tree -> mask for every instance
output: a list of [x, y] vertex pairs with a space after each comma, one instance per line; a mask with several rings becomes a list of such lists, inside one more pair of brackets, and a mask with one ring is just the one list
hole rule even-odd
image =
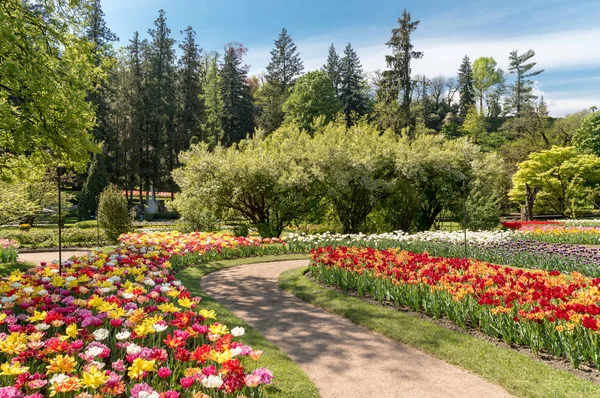
[[302, 75], [303, 67], [303, 63], [301, 60], [296, 46], [287, 32], [286, 28], [283, 28], [280, 34], [274, 43], [276, 47], [270, 52], [271, 60], [267, 68], [267, 81], [277, 85], [281, 90], [282, 93], [287, 91], [287, 89], [293, 86], [298, 76]]
[[[154, 22], [155, 28], [148, 31], [152, 40], [148, 48], [148, 59], [149, 67], [147, 91], [148, 141], [146, 146], [148, 178], [146, 185], [148, 190], [150, 183], [157, 189], [166, 171], [168, 177], [176, 165], [176, 144], [178, 140], [175, 134], [174, 121], [176, 113], [176, 78], [174, 41], [170, 36], [171, 32], [166, 23], [165, 11], [160, 9], [158, 18]], [[170, 182], [171, 193], [175, 188], [172, 181]]]
[[573, 144], [582, 151], [587, 151], [596, 155], [596, 156], [600, 156], [600, 112], [598, 113], [594, 112], [589, 114], [581, 123], [580, 127], [576, 131], [573, 137]]
[[99, 200], [98, 218], [99, 226], [105, 231], [107, 238], [111, 241], [116, 242], [118, 238], [121, 234], [129, 232], [133, 230], [132, 216], [126, 199], [122, 194], [121, 190], [114, 184], [110, 184], [101, 194]]
[[104, 159], [102, 155], [95, 155], [91, 163], [87, 178], [85, 182], [78, 201], [78, 216], [79, 220], [85, 220], [89, 218], [92, 212], [96, 215], [98, 207], [98, 199], [101, 194], [109, 183]]
[[[414, 51], [411, 39], [411, 34], [415, 32], [420, 21], [412, 21], [410, 13], [405, 9], [401, 18], [398, 19], [399, 27], [392, 29], [392, 35], [386, 45], [392, 49], [392, 55], [386, 55], [386, 63], [389, 69], [383, 72], [389, 90], [388, 95], [391, 98], [397, 99], [400, 93], [402, 94], [401, 110], [405, 119], [405, 125], [410, 126], [412, 123], [410, 113], [412, 91], [411, 70], [411, 59], [421, 59], [425, 53], [418, 51]], [[412, 137], [411, 129], [409, 127], [409, 135]]]
[[508, 97], [506, 106], [509, 110], [514, 112], [517, 116], [521, 116], [521, 112], [525, 106], [529, 105], [533, 99], [538, 99], [532, 92], [532, 86], [533, 82], [529, 78], [536, 76], [542, 73], [544, 70], [531, 71], [538, 63], [528, 61], [535, 56], [535, 52], [531, 49], [520, 55], [517, 50], [511, 52], [509, 56], [509, 65], [508, 69], [511, 74], [516, 74], [516, 80], [510, 87], [510, 96]]
[[279, 86], [269, 82], [265, 82], [256, 92], [255, 97], [255, 102], [257, 106], [257, 110], [256, 123], [258, 127], [262, 129], [267, 133], [271, 133], [280, 127], [284, 119], [283, 105], [287, 99], [289, 95], [288, 93], [282, 93]]
[[497, 68], [497, 62], [491, 57], [480, 57], [473, 62], [473, 86], [476, 91], [479, 98], [479, 109], [481, 114], [484, 114], [484, 99], [489, 90], [493, 89], [495, 86], [503, 84], [504, 80], [504, 73], [501, 69]]
[[318, 170], [319, 193], [332, 205], [336, 215], [342, 225], [343, 233], [355, 233], [363, 228], [367, 217], [380, 202], [389, 196], [394, 187], [397, 170], [395, 162], [396, 136], [390, 132], [382, 135], [377, 129], [364, 122], [360, 122], [348, 128], [344, 123], [332, 123], [316, 130], [310, 152], [312, 166]]
[[530, 154], [528, 159], [518, 164], [518, 168], [513, 177], [513, 187], [509, 193], [510, 200], [520, 204], [525, 203], [526, 186], [539, 190], [536, 201], [534, 205], [538, 210], [549, 211], [565, 216], [575, 217], [577, 210], [582, 208], [585, 203], [589, 201], [589, 189], [595, 189], [600, 181], [600, 159], [595, 155], [580, 154], [575, 147], [560, 147], [554, 146], [550, 149]]
[[207, 65], [203, 86], [203, 92], [201, 95], [205, 106], [204, 119], [202, 123], [202, 129], [205, 135], [205, 140], [213, 147], [220, 144], [224, 138], [224, 134], [222, 122], [223, 118], [223, 101], [221, 95], [221, 83], [217, 63], [217, 54], [208, 57], [206, 61]]
[[347, 125], [351, 125], [354, 119], [363, 115], [366, 113], [366, 106], [367, 100], [364, 92], [362, 70], [358, 56], [352, 48], [349, 42], [344, 52], [345, 56], [341, 59], [340, 76], [340, 87], [338, 91], [342, 111], [346, 118]]
[[313, 71], [307, 73], [298, 79], [293, 91], [287, 100], [283, 105], [283, 110], [285, 113], [284, 123], [289, 124], [294, 124], [307, 131], [313, 131], [315, 126], [315, 119], [321, 117], [323, 123], [328, 123], [333, 120], [339, 109], [339, 102], [335, 95], [332, 83], [326, 72], [320, 71]]
[[97, 65], [94, 58], [94, 46], [84, 36], [82, 18], [85, 14], [80, 3], [61, 0], [33, 4], [17, 0], [0, 1], [0, 52], [2, 56], [0, 60], [0, 178], [5, 178], [10, 172], [11, 158], [25, 154], [31, 163], [42, 165], [61, 163], [83, 171], [89, 159], [89, 153], [98, 150], [90, 132], [94, 125], [94, 105], [88, 102], [87, 96], [94, 82], [101, 81], [105, 75], [103, 68]]
[[488, 124], [485, 117], [481, 113], [477, 111], [477, 108], [473, 105], [468, 111], [462, 126], [463, 130], [470, 136], [471, 136], [474, 142], [478, 143], [487, 133]]
[[341, 60], [335, 49], [334, 44], [329, 47], [328, 57], [324, 66], [323, 64], [322, 70], [326, 72], [332, 82], [336, 95], [339, 99], [339, 93], [341, 77]]
[[174, 172], [174, 177], [181, 189], [181, 193], [173, 202], [185, 221], [198, 220], [198, 213], [211, 214], [215, 217], [226, 213], [243, 218], [256, 228], [263, 237], [279, 236], [285, 226], [290, 225], [294, 219], [302, 219], [307, 209], [306, 205], [317, 192], [313, 187], [315, 179], [307, 165], [309, 134], [300, 131], [295, 127], [283, 127], [269, 136], [256, 135], [228, 148], [220, 146], [211, 151], [206, 144], [196, 145], [181, 155], [184, 166]]
[[473, 72], [469, 57], [465, 56], [462, 61], [458, 74], [458, 82], [460, 98], [459, 105], [459, 116], [464, 117], [466, 116], [469, 109], [475, 105], [475, 94], [473, 85], [474, 81]]
[[254, 127], [254, 106], [248, 83], [246, 67], [242, 66], [242, 57], [248, 50], [238, 43], [230, 43], [225, 48], [225, 52], [223, 64], [220, 71], [221, 89], [221, 96], [223, 104], [222, 124], [224, 135], [223, 141], [227, 146], [237, 142], [252, 134]]
[[201, 68], [202, 64], [201, 55], [202, 50], [197, 44], [195, 39], [196, 33], [190, 26], [183, 32], [184, 40], [179, 46], [182, 51], [182, 55], [179, 59], [178, 66], [178, 101], [179, 105], [177, 119], [178, 140], [174, 144], [176, 155], [182, 150], [187, 149], [191, 138], [196, 137], [201, 140], [205, 138], [201, 128], [201, 122], [204, 118], [204, 106], [202, 98], [202, 83]]

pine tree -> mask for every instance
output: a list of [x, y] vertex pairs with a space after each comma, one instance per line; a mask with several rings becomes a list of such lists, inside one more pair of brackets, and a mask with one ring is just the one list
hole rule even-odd
[[342, 110], [346, 118], [347, 124], [351, 126], [353, 116], [360, 117], [366, 113], [366, 98], [364, 94], [363, 87], [362, 68], [357, 54], [352, 48], [349, 42], [344, 52], [345, 56], [341, 59], [339, 97]]
[[175, 100], [176, 87], [175, 82], [176, 75], [174, 62], [175, 58], [174, 46], [175, 42], [170, 36], [171, 31], [166, 24], [165, 10], [159, 10], [159, 17], [154, 21], [155, 28], [148, 31], [152, 39], [148, 49], [149, 54], [148, 99], [149, 110], [148, 119], [149, 130], [148, 139], [148, 180], [146, 185], [153, 184], [155, 189], [159, 186], [163, 176], [167, 175], [170, 181], [171, 190], [173, 194], [174, 187], [170, 175], [176, 163], [175, 143], [177, 139], [174, 134]]
[[531, 49], [520, 55], [517, 50], [511, 52], [509, 56], [509, 65], [508, 69], [511, 74], [516, 74], [516, 80], [510, 87], [510, 94], [506, 106], [509, 110], [513, 110], [518, 117], [525, 106], [530, 105], [532, 100], [537, 99], [532, 93], [532, 86], [533, 82], [528, 78], [541, 74], [544, 70], [531, 71], [538, 64], [535, 62], [526, 63], [535, 56], [535, 52]]
[[473, 83], [474, 81], [472, 67], [469, 57], [465, 56], [463, 59], [458, 72], [458, 81], [460, 98], [459, 105], [459, 116], [464, 117], [466, 116], [470, 108], [475, 105], [475, 93]]
[[283, 105], [289, 96], [289, 93], [282, 93], [279, 86], [273, 84], [266, 81], [256, 92], [254, 97], [257, 109], [256, 120], [256, 125], [267, 133], [271, 133], [281, 126], [285, 115], [282, 108]]
[[[94, 86], [87, 98], [96, 107], [96, 126], [93, 128], [92, 133], [97, 141], [104, 143], [104, 152], [106, 155], [110, 169], [109, 173], [112, 180], [116, 182], [121, 171], [118, 162], [118, 157], [119, 145], [115, 130], [110, 121], [110, 107], [112, 100], [112, 89], [114, 77], [114, 69], [110, 69], [106, 79], [93, 83]], [[89, 5], [89, 10], [85, 20], [85, 36], [93, 45], [94, 62], [96, 66], [100, 66], [106, 58], [114, 58], [114, 53], [112, 49], [112, 43], [119, 40], [117, 36], [106, 26], [100, 0], [92, 0]]]
[[245, 138], [253, 132], [254, 126], [254, 106], [248, 83], [247, 73], [246, 69], [242, 64], [242, 57], [248, 50], [238, 43], [230, 43], [225, 48], [224, 61], [220, 71], [221, 87], [221, 95], [223, 103], [223, 111], [222, 124], [224, 133], [224, 137], [223, 141], [225, 145], [230, 145], [236, 143]]
[[223, 102], [221, 96], [221, 83], [217, 63], [217, 54], [207, 57], [206, 62], [206, 70], [203, 85], [203, 91], [202, 98], [205, 106], [204, 119], [202, 125], [205, 141], [214, 146], [218, 145], [223, 141], [224, 135], [222, 124], [223, 110]]
[[300, 58], [297, 48], [284, 27], [274, 43], [276, 47], [270, 52], [271, 60], [267, 68], [267, 81], [279, 86], [282, 92], [286, 92], [288, 88], [293, 86], [297, 77], [301, 75], [303, 70], [303, 63]]
[[176, 154], [189, 147], [189, 142], [192, 137], [197, 137], [200, 139], [204, 139], [201, 129], [201, 122], [204, 117], [204, 107], [202, 99], [201, 74], [201, 50], [196, 43], [195, 37], [196, 33], [190, 26], [184, 32], [184, 39], [180, 46], [182, 53], [178, 65], [178, 98], [179, 102], [177, 122], [178, 139], [175, 143], [175, 150]]
[[127, 135], [124, 145], [126, 152], [128, 179], [131, 191], [133, 191], [136, 181], [138, 182], [140, 199], [142, 201], [143, 184], [148, 180], [148, 165], [147, 155], [148, 129], [146, 83], [146, 61], [144, 58], [144, 48], [147, 45], [140, 41], [138, 32], [136, 31], [127, 49], [127, 60], [129, 73], [128, 80], [127, 98], [131, 108], [130, 123], [131, 128]]
[[88, 219], [92, 213], [96, 213], [98, 205], [98, 198], [108, 184], [108, 178], [104, 159], [102, 155], [95, 154], [91, 163], [87, 178], [85, 182], [78, 201], [78, 219], [83, 220]]
[[331, 80], [337, 96], [339, 99], [340, 78], [341, 60], [335, 49], [334, 44], [330, 44], [328, 56], [327, 61], [325, 65], [323, 65], [322, 70], [326, 72]]
[[[386, 62], [389, 69], [383, 72], [386, 81], [385, 86], [387, 93], [388, 101], [396, 100], [402, 92], [402, 100], [400, 108], [405, 119], [405, 126], [412, 126], [412, 121], [410, 112], [412, 92], [411, 69], [411, 59], [421, 59], [425, 53], [413, 50], [414, 47], [411, 42], [411, 34], [415, 32], [420, 21], [412, 21], [410, 13], [405, 9], [401, 18], [398, 19], [399, 27], [392, 29], [392, 35], [386, 45], [392, 49], [392, 55], [386, 55]], [[409, 128], [409, 136], [412, 136], [412, 128]]]

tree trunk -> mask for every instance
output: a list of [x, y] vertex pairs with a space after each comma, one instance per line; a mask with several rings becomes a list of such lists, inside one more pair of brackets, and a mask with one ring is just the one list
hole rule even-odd
[[525, 203], [522, 208], [521, 213], [521, 221], [533, 221], [533, 208], [535, 199], [540, 190], [539, 187], [534, 187], [532, 190], [529, 184], [525, 184], [526, 192], [525, 199]]

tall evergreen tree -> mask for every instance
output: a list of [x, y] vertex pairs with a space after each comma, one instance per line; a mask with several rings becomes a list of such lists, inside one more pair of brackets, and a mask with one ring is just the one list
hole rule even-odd
[[392, 29], [392, 35], [386, 45], [392, 49], [392, 55], [385, 55], [386, 62], [389, 69], [383, 72], [388, 92], [387, 95], [394, 99], [398, 98], [401, 92], [402, 96], [400, 108], [405, 119], [405, 125], [409, 127], [409, 136], [412, 137], [413, 132], [411, 127], [412, 121], [410, 112], [412, 93], [411, 68], [411, 60], [423, 58], [424, 53], [420, 51], [413, 51], [414, 46], [411, 41], [411, 34], [416, 31], [420, 21], [412, 21], [410, 13], [405, 9], [401, 18], [398, 19], [399, 27]]
[[286, 92], [288, 88], [292, 87], [297, 77], [301, 75], [303, 70], [303, 63], [300, 58], [300, 54], [297, 52], [297, 48], [292, 39], [288, 34], [286, 28], [283, 28], [280, 34], [274, 43], [276, 47], [270, 52], [271, 60], [267, 67], [267, 73], [266, 77], [268, 81], [279, 86], [282, 92]]
[[362, 69], [358, 55], [352, 48], [349, 42], [345, 49], [344, 56], [341, 61], [340, 74], [340, 83], [339, 96], [342, 112], [343, 110], [348, 125], [351, 125], [353, 116], [360, 117], [366, 113], [366, 104], [367, 100], [364, 94], [363, 83]]
[[333, 42], [329, 48], [328, 57], [326, 62], [321, 69], [326, 72], [331, 80], [337, 96], [339, 99], [340, 78], [341, 60], [335, 49]]
[[289, 96], [289, 92], [282, 93], [279, 86], [269, 82], [264, 82], [256, 92], [254, 97], [257, 109], [256, 116], [256, 125], [267, 133], [271, 133], [281, 126], [285, 117], [282, 107]]
[[[148, 145], [147, 149], [149, 162], [147, 188], [150, 183], [154, 185], [155, 191], [159, 187], [164, 175], [170, 176], [176, 164], [175, 142], [177, 141], [174, 132], [176, 82], [174, 40], [170, 36], [171, 31], [166, 24], [165, 10], [160, 10], [158, 18], [154, 21], [155, 29], [148, 30], [152, 40], [148, 48], [149, 64], [148, 87], [147, 95], [149, 109], [148, 120], [149, 131], [148, 136]], [[175, 190], [171, 179], [171, 193]]]
[[104, 158], [101, 154], [95, 154], [91, 163], [87, 178], [81, 191], [78, 203], [78, 219], [83, 220], [88, 219], [92, 213], [96, 214], [98, 206], [98, 198], [99, 196], [109, 183]]
[[136, 180], [139, 185], [139, 198], [141, 203], [144, 184], [148, 179], [148, 164], [147, 155], [148, 129], [146, 83], [147, 68], [145, 67], [146, 61], [144, 58], [146, 44], [140, 40], [138, 31], [136, 31], [127, 49], [127, 61], [129, 73], [128, 80], [127, 98], [131, 109], [130, 122], [130, 130], [124, 143], [127, 155], [126, 156], [128, 166], [126, 169], [128, 173], [129, 189], [133, 192]]
[[202, 64], [201, 55], [201, 50], [197, 44], [195, 39], [196, 33], [190, 26], [183, 32], [184, 38], [180, 46], [182, 53], [178, 63], [178, 103], [179, 101], [177, 120], [178, 139], [175, 143], [175, 153], [178, 154], [181, 150], [188, 149], [191, 137], [197, 137], [200, 139], [204, 139], [201, 129], [201, 122], [204, 117], [204, 107], [202, 99], [201, 74], [201, 68]]
[[[120, 173], [121, 166], [118, 163], [118, 157], [119, 145], [115, 130], [110, 121], [110, 105], [112, 101], [112, 89], [115, 69], [111, 69], [108, 74], [107, 78], [101, 81], [94, 82], [87, 99], [96, 107], [96, 126], [93, 128], [92, 133], [97, 141], [104, 142], [104, 152], [107, 156], [109, 171], [112, 180], [116, 182]], [[119, 40], [117, 36], [107, 27], [104, 17], [104, 13], [102, 9], [100, 0], [91, 0], [85, 22], [85, 36], [93, 45], [94, 62], [98, 67], [108, 58], [114, 58], [114, 53], [112, 47], [112, 43]]]
[[475, 105], [475, 92], [473, 84], [474, 82], [472, 66], [469, 57], [466, 55], [463, 59], [458, 72], [458, 81], [460, 98], [459, 105], [459, 115], [465, 118], [470, 108]]
[[206, 70], [203, 85], [203, 91], [202, 98], [205, 106], [204, 119], [202, 125], [202, 129], [205, 135], [204, 140], [213, 146], [218, 145], [223, 141], [224, 135], [222, 124], [223, 112], [223, 103], [221, 95], [221, 82], [217, 62], [218, 55], [214, 54], [206, 58]]
[[225, 48], [225, 52], [223, 64], [220, 71], [221, 87], [221, 95], [223, 103], [223, 112], [222, 123], [224, 134], [224, 142], [226, 146], [240, 141], [253, 132], [254, 126], [254, 106], [249, 87], [246, 68], [242, 64], [242, 57], [248, 50], [238, 43], [230, 43]]
[[531, 105], [531, 100], [538, 99], [532, 92], [532, 87], [533, 81], [528, 78], [541, 74], [544, 70], [531, 71], [538, 63], [528, 61], [535, 56], [535, 52], [531, 49], [520, 55], [517, 50], [510, 52], [509, 59], [509, 65], [508, 69], [511, 74], [516, 74], [516, 80], [510, 87], [510, 94], [507, 100], [507, 108], [519, 116], [524, 106]]

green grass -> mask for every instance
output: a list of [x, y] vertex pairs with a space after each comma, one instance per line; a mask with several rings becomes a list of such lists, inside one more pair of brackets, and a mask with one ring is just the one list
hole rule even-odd
[[364, 301], [331, 289], [324, 288], [313, 282], [304, 275], [306, 268], [288, 270], [281, 274], [279, 281], [280, 287], [305, 301], [335, 314], [343, 316], [356, 324], [361, 325], [395, 340], [418, 349], [454, 365], [461, 367], [505, 388], [510, 393], [524, 397], [600, 397], [600, 385], [581, 379], [570, 373], [558, 370], [542, 362], [510, 349], [501, 347], [463, 332], [448, 329], [418, 316]]
[[202, 291], [200, 287], [200, 279], [209, 273], [222, 269], [252, 263], [298, 259], [306, 259], [307, 255], [297, 254], [291, 255], [276, 255], [216, 262], [194, 266], [177, 273], [177, 277], [193, 295], [202, 297], [201, 308], [214, 309], [217, 313], [219, 321], [231, 327], [242, 326], [246, 330], [243, 341], [256, 349], [260, 349], [264, 351], [263, 355], [259, 361], [259, 366], [264, 366], [274, 373], [274, 384], [266, 389], [265, 397], [278, 398], [304, 398], [319, 397], [319, 394], [313, 382], [295, 362], [285, 353], [242, 320], [236, 317], [228, 310]]
[[28, 262], [14, 262], [10, 263], [0, 263], [0, 277], [8, 276], [9, 275], [15, 270], [25, 271], [26, 270], [30, 268], [36, 266], [32, 263]]

